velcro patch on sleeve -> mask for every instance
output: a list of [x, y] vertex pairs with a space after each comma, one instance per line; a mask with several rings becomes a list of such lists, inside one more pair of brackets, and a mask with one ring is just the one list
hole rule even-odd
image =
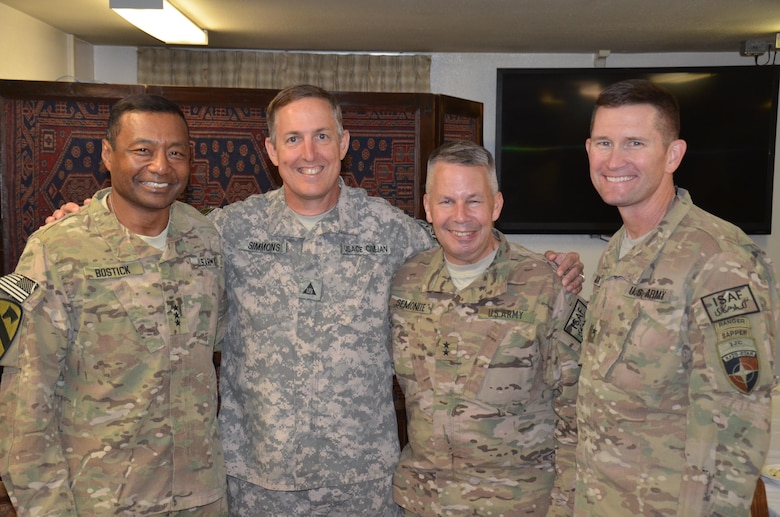
[[17, 273], [12, 273], [1, 278], [0, 279], [0, 289], [19, 303], [23, 303], [26, 299], [30, 297], [39, 286], [36, 282], [25, 276]]
[[583, 335], [587, 305], [583, 300], [577, 298], [565, 325], [564, 330], [579, 343], [582, 343], [583, 339]]
[[701, 299], [710, 321], [714, 323], [720, 321], [731, 318], [759, 312], [760, 310], [751, 290], [748, 284], [719, 291], [703, 297]]

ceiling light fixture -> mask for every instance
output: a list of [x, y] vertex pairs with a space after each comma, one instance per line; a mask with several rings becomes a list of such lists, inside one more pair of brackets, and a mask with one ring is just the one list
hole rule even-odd
[[168, 44], [208, 45], [208, 32], [200, 28], [196, 25], [166, 0], [110, 0], [109, 5], [111, 9], [135, 26], [154, 37]]

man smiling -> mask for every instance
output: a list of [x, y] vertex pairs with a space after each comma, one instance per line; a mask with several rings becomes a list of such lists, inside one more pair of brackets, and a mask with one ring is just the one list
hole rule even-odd
[[696, 207], [686, 190], [675, 186], [673, 177], [688, 147], [681, 138], [678, 102], [664, 89], [646, 80], [629, 80], [606, 87], [597, 100], [586, 145], [592, 183], [605, 202], [618, 208], [624, 224], [608, 243], [596, 271], [582, 347], [582, 369], [577, 406], [579, 436], [575, 515], [613, 517], [629, 515], [718, 516], [747, 515], [769, 443], [771, 389], [774, 383], [773, 361], [778, 311], [778, 293], [774, 269], [765, 254], [738, 228]]
[[394, 497], [407, 517], [470, 516], [569, 515], [573, 506], [576, 384], [585, 303], [564, 289], [553, 265], [542, 256], [507, 241], [493, 226], [503, 207], [503, 194], [499, 192], [494, 161], [488, 150], [469, 142], [452, 142], [434, 151], [429, 159], [424, 207], [441, 246], [418, 254], [401, 267], [393, 280], [390, 304], [393, 353], [396, 374], [406, 397], [409, 437], [394, 478]]
[[184, 116], [177, 106], [163, 97], [135, 94], [113, 105], [101, 154], [112, 181], [112, 188], [99, 191], [86, 209], [32, 234], [13, 274], [0, 279], [0, 299], [22, 319], [9, 348], [2, 357], [3, 374], [0, 392], [0, 445], [3, 479], [19, 515], [153, 515], [226, 516], [224, 461], [217, 424], [217, 380], [211, 357], [223, 338], [226, 301], [220, 242], [213, 225], [193, 208], [176, 200], [188, 183], [190, 171], [189, 133]]

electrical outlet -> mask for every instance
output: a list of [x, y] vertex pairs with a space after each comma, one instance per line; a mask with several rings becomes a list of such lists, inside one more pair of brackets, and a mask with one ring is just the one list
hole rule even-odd
[[740, 43], [740, 56], [760, 56], [769, 51], [770, 43], [763, 40], [745, 40]]

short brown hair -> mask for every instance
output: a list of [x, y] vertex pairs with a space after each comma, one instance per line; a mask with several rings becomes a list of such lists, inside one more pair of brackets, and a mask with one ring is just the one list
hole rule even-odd
[[680, 112], [679, 105], [675, 97], [664, 88], [646, 79], [630, 79], [615, 83], [606, 87], [600, 94], [596, 101], [592, 116], [590, 129], [592, 130], [596, 112], [599, 107], [613, 108], [624, 106], [645, 104], [654, 107], [657, 113], [658, 129], [665, 139], [667, 144], [679, 138], [680, 132]]
[[269, 104], [267, 110], [267, 120], [270, 140], [275, 144], [276, 122], [278, 111], [282, 108], [298, 100], [306, 98], [316, 98], [324, 100], [330, 105], [333, 116], [337, 124], [338, 136], [342, 137], [344, 133], [341, 108], [339, 102], [331, 93], [324, 89], [313, 85], [299, 85], [282, 89]]

